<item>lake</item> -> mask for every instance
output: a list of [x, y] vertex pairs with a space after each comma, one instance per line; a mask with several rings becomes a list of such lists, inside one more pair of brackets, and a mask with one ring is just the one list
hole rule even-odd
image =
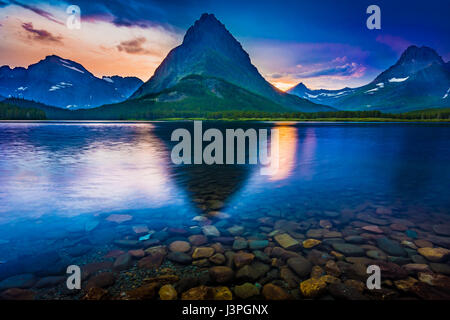
[[[419, 249], [423, 246], [450, 248], [450, 125], [435, 123], [342, 123], [204, 122], [204, 128], [275, 128], [279, 130], [279, 170], [272, 176], [260, 175], [259, 165], [174, 165], [171, 160], [171, 132], [181, 127], [191, 130], [193, 125], [188, 121], [132, 123], [108, 122], [0, 122], [0, 291], [14, 287], [30, 289], [41, 299], [65, 298], [79, 299], [85, 291], [70, 292], [64, 289], [65, 268], [69, 265], [85, 266], [84, 283], [94, 282], [99, 273], [110, 272], [113, 279], [106, 287], [112, 297], [129, 291], [144, 278], [161, 276], [163, 269], [169, 269], [181, 278], [188, 276], [212, 285], [215, 277], [207, 272], [216, 265], [229, 265], [237, 275], [230, 287], [247, 281], [261, 285], [275, 280], [295, 298], [297, 289], [292, 283], [309, 277], [298, 273], [296, 281], [279, 272], [286, 264], [284, 257], [272, 263], [274, 246], [306, 256], [310, 264], [324, 267], [328, 260], [339, 262], [341, 280], [353, 279], [352, 266], [380, 260], [398, 265], [421, 264], [438, 274], [449, 274], [448, 255], [434, 261]], [[253, 253], [252, 266], [264, 272], [243, 276], [237, 265], [232, 266], [232, 255], [241, 254], [242, 250]], [[213, 248], [213, 254], [196, 255], [194, 246]], [[395, 286], [389, 289], [397, 294], [417, 297], [418, 293], [398, 291]], [[301, 243], [306, 239], [321, 240], [311, 248]], [[287, 235], [290, 244], [286, 244], [278, 235]], [[150, 258], [161, 254], [160, 262]], [[350, 249], [341, 244], [351, 244]]]

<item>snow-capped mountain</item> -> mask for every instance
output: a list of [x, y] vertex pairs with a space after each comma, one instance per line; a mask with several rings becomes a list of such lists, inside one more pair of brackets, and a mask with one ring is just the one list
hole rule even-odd
[[[182, 44], [171, 51], [156, 70], [153, 76], [136, 91], [131, 98], [139, 98], [156, 94], [174, 87], [187, 77], [193, 75], [209, 78], [220, 79], [230, 84], [246, 90], [251, 93], [256, 94], [290, 110], [305, 111], [324, 111], [333, 109], [325, 106], [316, 105], [307, 100], [280, 91], [264, 79], [252, 63], [248, 54], [241, 45], [225, 27], [213, 14], [203, 14], [187, 31]], [[190, 93], [184, 92], [184, 96], [189, 97]], [[235, 109], [240, 107], [236, 104]]]
[[35, 101], [63, 108], [74, 109], [96, 107], [105, 104], [119, 102], [127, 99], [142, 83], [140, 79], [133, 77], [122, 77], [118, 76], [98, 78], [88, 71], [82, 65], [70, 60], [59, 57], [55, 55], [51, 55], [35, 64], [28, 66], [28, 68], [18, 67], [12, 69], [8, 66], [2, 66], [0, 69], [0, 95], [7, 97], [17, 97]]
[[450, 72], [449, 63], [445, 63], [441, 57], [431, 48], [425, 47], [410, 46], [401, 56], [397, 63], [379, 75], [370, 84], [357, 88], [346, 88], [339, 90], [310, 90], [302, 83], [292, 88], [288, 92], [310, 100], [314, 102], [329, 105], [342, 110], [379, 110], [385, 112], [401, 112], [440, 107], [450, 107], [449, 91], [450, 87]]

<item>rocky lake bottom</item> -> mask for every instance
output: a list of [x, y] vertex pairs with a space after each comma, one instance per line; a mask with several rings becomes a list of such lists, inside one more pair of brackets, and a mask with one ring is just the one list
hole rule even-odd
[[[103, 217], [96, 223], [85, 224], [85, 230], [74, 230], [64, 241], [58, 240], [48, 241], [50, 246], [54, 241], [63, 242], [61, 249], [31, 256], [28, 261], [10, 261], [0, 266], [3, 276], [10, 271], [11, 275], [0, 281], [1, 297], [5, 299], [157, 299], [209, 300], [260, 299], [280, 300], [291, 299], [372, 299], [376, 300], [397, 299], [450, 299], [450, 219], [447, 212], [435, 212], [425, 215], [422, 208], [364, 202], [356, 206], [334, 211], [306, 211], [297, 219], [293, 210], [287, 214], [280, 210], [266, 210], [260, 218], [250, 215], [237, 222], [220, 209], [222, 202], [211, 199], [205, 202], [198, 199], [199, 206], [205, 205], [215, 209], [207, 215], [194, 216], [189, 224], [175, 227], [165, 226], [151, 230], [140, 218], [125, 214], [114, 214]], [[65, 269], [68, 263], [80, 265], [82, 272], [82, 290], [67, 290]], [[369, 290], [366, 286], [368, 265], [378, 265], [381, 270], [381, 289]]]

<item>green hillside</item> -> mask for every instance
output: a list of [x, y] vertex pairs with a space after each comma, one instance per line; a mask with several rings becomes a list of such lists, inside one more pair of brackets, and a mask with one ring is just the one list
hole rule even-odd
[[47, 119], [46, 117], [46, 113], [42, 110], [35, 108], [24, 108], [17, 106], [0, 102], [0, 120], [43, 120]]

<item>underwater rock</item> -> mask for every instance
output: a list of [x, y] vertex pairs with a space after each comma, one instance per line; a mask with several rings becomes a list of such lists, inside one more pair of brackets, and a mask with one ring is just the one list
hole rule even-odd
[[224, 266], [216, 266], [209, 269], [209, 274], [212, 281], [219, 283], [226, 283], [232, 281], [234, 277], [234, 272], [231, 268]]
[[267, 240], [249, 240], [248, 242], [250, 250], [257, 250], [266, 248], [269, 244], [269, 241]]
[[280, 277], [287, 283], [289, 288], [292, 289], [296, 288], [297, 287], [299, 282], [300, 282], [300, 278], [296, 276], [292, 270], [287, 266], [282, 266], [280, 269]]
[[394, 280], [399, 279], [403, 279], [408, 277], [408, 272], [402, 267], [394, 263], [390, 262], [378, 260], [374, 262], [374, 265], [376, 265], [380, 267], [381, 274], [384, 279], [392, 279]]
[[125, 299], [128, 300], [144, 300], [153, 299], [155, 296], [157, 291], [160, 286], [160, 284], [156, 282], [152, 282], [154, 283], [147, 284], [131, 290], [126, 292], [125, 295]]
[[430, 267], [426, 264], [418, 264], [412, 263], [414, 264], [407, 264], [403, 265], [403, 268], [408, 272], [412, 274], [418, 273], [419, 272], [427, 272], [427, 271], [431, 272], [431, 271]]
[[161, 287], [159, 291], [159, 296], [161, 300], [176, 300], [178, 295], [177, 292], [173, 286], [169, 284], [166, 284]]
[[144, 250], [140, 249], [135, 249], [137, 250], [129, 250], [128, 253], [129, 254], [134, 258], [139, 259], [144, 257], [145, 255], [145, 254]]
[[199, 246], [204, 244], [208, 242], [208, 240], [205, 236], [201, 235], [193, 235], [188, 238], [188, 239], [190, 243], [194, 246]]
[[133, 226], [132, 229], [135, 234], [139, 234], [148, 233], [149, 231], [148, 227], [145, 225], [135, 225], [137, 226]]
[[97, 220], [90, 220], [86, 222], [84, 228], [85, 232], [89, 232], [93, 230], [99, 225], [99, 221]]
[[215, 226], [211, 225], [207, 225], [202, 227], [203, 234], [208, 237], [220, 237], [220, 233], [218, 229]]
[[83, 296], [81, 300], [90, 300], [97, 301], [105, 299], [105, 298], [108, 294], [108, 291], [104, 289], [97, 287], [93, 287], [91, 288], [90, 288], [85, 296]]
[[314, 247], [322, 243], [320, 240], [314, 239], [307, 239], [302, 242], [303, 247], [307, 249], [309, 249]]
[[38, 280], [34, 286], [39, 289], [44, 288], [57, 286], [58, 285], [66, 280], [66, 277], [62, 276], [48, 276], [50, 277], [45, 277]]
[[216, 287], [212, 289], [213, 293], [213, 299], [216, 300], [232, 300], [233, 295], [229, 288], [224, 286], [220, 286], [222, 287]]
[[233, 246], [232, 245], [233, 250], [239, 250], [246, 249], [248, 247], [248, 243], [247, 240], [239, 239], [238, 239], [234, 241]]
[[237, 279], [247, 281], [255, 281], [262, 277], [270, 270], [269, 266], [260, 262], [253, 262], [253, 263], [249, 265], [245, 265], [237, 271], [236, 276]]
[[246, 283], [234, 287], [234, 292], [236, 296], [242, 299], [248, 299], [255, 296], [258, 296], [260, 292], [259, 288], [254, 285], [254, 284], [247, 282]]
[[366, 253], [365, 252], [361, 247], [351, 244], [345, 243], [333, 243], [332, 246], [336, 251], [340, 252], [346, 256], [362, 256]]
[[420, 240], [414, 240], [414, 244], [418, 247], [420, 248], [427, 247], [433, 247], [433, 245], [430, 241], [422, 239], [418, 239]]
[[304, 277], [310, 274], [312, 268], [312, 264], [306, 259], [302, 257], [298, 257], [294, 258], [287, 259], [287, 263], [290, 268], [300, 277]]
[[31, 274], [19, 274], [21, 275], [16, 275], [5, 279], [1, 281], [0, 282], [0, 291], [7, 289], [12, 288], [26, 289], [32, 287], [36, 281], [35, 275]]
[[215, 251], [213, 248], [209, 247], [198, 247], [196, 248], [195, 248], [192, 254], [192, 258], [195, 259], [207, 258], [211, 257], [214, 253]]
[[438, 225], [433, 225], [433, 230], [436, 234], [444, 236], [450, 237], [450, 224], [436, 224]]
[[126, 253], [116, 258], [115, 262], [114, 260], [113, 268], [114, 270], [121, 271], [126, 269], [131, 265], [132, 261], [132, 257], [130, 254]]
[[448, 275], [450, 275], [450, 266], [449, 264], [439, 263], [430, 263], [431, 270], [437, 273]]
[[387, 207], [379, 207], [376, 209], [376, 213], [380, 215], [391, 215], [392, 213], [392, 209]]
[[241, 251], [235, 254], [233, 259], [236, 267], [239, 268], [243, 266], [251, 263], [255, 257], [254, 254], [249, 253]]
[[74, 257], [78, 257], [86, 254], [92, 250], [92, 247], [88, 245], [78, 244], [78, 245], [66, 249], [66, 251], [70, 256]]
[[10, 288], [0, 293], [0, 300], [17, 300], [21, 301], [26, 300], [34, 300], [35, 294], [33, 291], [25, 289], [15, 288]]
[[221, 265], [225, 263], [226, 261], [226, 257], [221, 253], [215, 253], [214, 255], [209, 258], [209, 261], [217, 265]]
[[190, 246], [189, 242], [183, 241], [173, 241], [169, 246], [169, 250], [175, 252], [184, 252], [182, 253], [188, 252], [191, 248], [191, 244]]
[[235, 225], [235, 226], [228, 228], [227, 230], [231, 235], [236, 236], [242, 235], [244, 232], [244, 227]]
[[342, 300], [368, 300], [368, 298], [361, 294], [362, 293], [352, 286], [350, 286], [340, 283], [334, 283], [336, 284], [332, 284], [328, 285], [327, 290], [335, 299]]
[[289, 235], [285, 233], [283, 234], [278, 234], [274, 236], [275, 241], [282, 247], [285, 249], [294, 249], [299, 247], [300, 245], [299, 241], [298, 241], [294, 239]]
[[407, 253], [405, 249], [397, 242], [393, 240], [392, 240], [385, 237], [377, 239], [377, 244], [379, 248], [390, 255], [395, 256], [407, 256]]
[[288, 300], [292, 298], [290, 294], [288, 293], [282, 288], [278, 286], [271, 283], [265, 284], [262, 290], [262, 294], [266, 300]]
[[327, 284], [322, 277], [320, 278], [311, 278], [300, 283], [300, 291], [303, 296], [307, 298], [314, 298], [324, 292], [327, 286]]
[[385, 232], [379, 227], [374, 225], [368, 225], [370, 226], [365, 226], [361, 228], [364, 230], [369, 231], [374, 233], [381, 234]]
[[120, 224], [127, 221], [132, 220], [133, 217], [130, 215], [116, 214], [112, 214], [106, 218], [107, 221], [114, 222]]
[[182, 264], [190, 264], [192, 261], [192, 257], [189, 255], [185, 253], [179, 252], [172, 252], [167, 255], [167, 257], [168, 259], [174, 262], [176, 262]]
[[212, 300], [214, 297], [214, 293], [212, 289], [206, 286], [202, 285], [202, 286], [192, 288], [182, 294], [181, 299], [184, 300]]
[[432, 262], [441, 262], [446, 260], [450, 255], [450, 250], [443, 248], [430, 248], [424, 247], [426, 248], [420, 248], [418, 249], [418, 253], [425, 257], [428, 260]]
[[114, 243], [115, 244], [120, 247], [125, 248], [136, 248], [140, 246], [142, 244], [138, 243], [140, 242], [135, 240], [121, 239], [123, 240], [115, 240]]
[[94, 276], [90, 279], [89, 280], [86, 285], [86, 289], [88, 290], [95, 287], [100, 288], [105, 288], [111, 286], [115, 283], [116, 279], [116, 276], [111, 272], [103, 272], [99, 274]]

